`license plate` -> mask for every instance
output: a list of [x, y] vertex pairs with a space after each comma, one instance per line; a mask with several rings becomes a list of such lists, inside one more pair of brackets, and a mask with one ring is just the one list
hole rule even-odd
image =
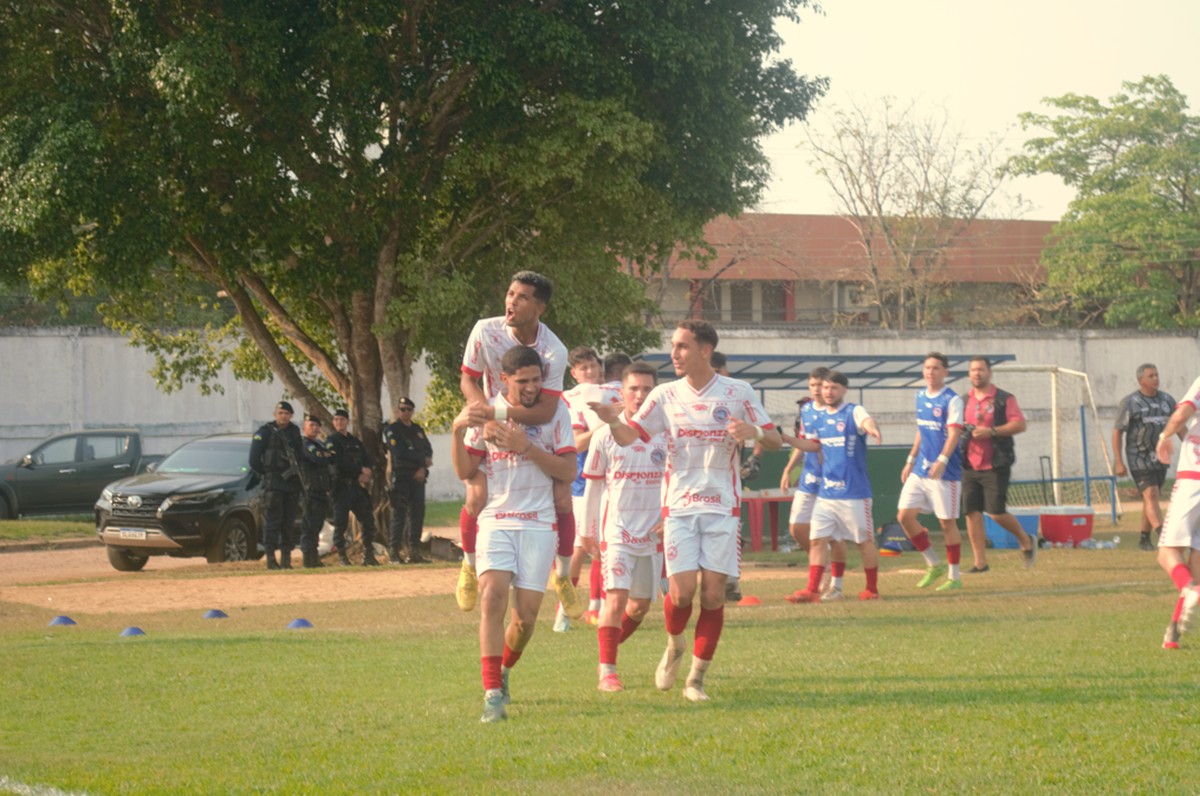
[[123, 529], [119, 529], [119, 537], [122, 539], [145, 540], [147, 536], [146, 531], [142, 529]]

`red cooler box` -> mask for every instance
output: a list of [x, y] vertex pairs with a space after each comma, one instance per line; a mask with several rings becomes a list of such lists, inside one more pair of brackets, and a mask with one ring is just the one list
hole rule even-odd
[[1051, 543], [1064, 543], [1074, 545], [1093, 536], [1094, 512], [1090, 506], [1059, 506], [1057, 507], [1042, 507], [1040, 517], [1040, 527], [1042, 538]]

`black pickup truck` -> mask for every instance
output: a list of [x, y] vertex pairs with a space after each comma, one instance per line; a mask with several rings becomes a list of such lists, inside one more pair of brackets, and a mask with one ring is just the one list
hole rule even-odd
[[144, 455], [139, 430], [131, 428], [101, 428], [60, 434], [43, 441], [23, 457], [0, 465], [0, 520], [26, 515], [90, 513], [104, 488], [111, 482], [146, 470], [147, 466], [162, 459], [162, 455]]

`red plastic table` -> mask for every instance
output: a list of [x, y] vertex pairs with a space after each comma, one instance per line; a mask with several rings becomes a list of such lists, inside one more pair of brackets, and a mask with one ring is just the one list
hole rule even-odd
[[771, 548], [774, 552], [778, 550], [779, 523], [779, 513], [772, 504], [792, 501], [794, 493], [776, 489], [748, 491], [743, 493], [743, 512], [747, 514], [751, 546], [751, 550], [757, 552], [762, 550], [763, 540], [763, 525], [764, 513], [769, 513]]

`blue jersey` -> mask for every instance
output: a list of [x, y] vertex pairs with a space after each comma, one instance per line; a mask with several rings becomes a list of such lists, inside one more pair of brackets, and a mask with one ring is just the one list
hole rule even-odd
[[[948, 387], [944, 387], [936, 395], [930, 396], [924, 388], [917, 391], [916, 398], [917, 423], [920, 440], [918, 452], [913, 472], [922, 477], [928, 477], [929, 469], [942, 453], [950, 427], [963, 428], [963, 402], [961, 397]], [[961, 446], [955, 446], [941, 479], [945, 481], [962, 481]]]
[[[796, 486], [797, 491], [809, 494], [818, 494], [822, 472], [820, 452], [805, 452], [803, 459], [803, 467]], [[808, 401], [802, 405], [800, 410], [801, 436], [809, 439], [824, 408], [818, 406], [814, 401]], [[811, 438], [816, 440], [815, 433]]]
[[818, 440], [822, 447], [822, 475], [817, 495], [823, 499], [866, 499], [872, 496], [870, 481], [867, 470], [865, 431], [861, 424], [870, 417], [864, 408], [850, 403], [844, 403], [835, 410], [824, 409], [818, 410], [815, 424], [809, 436]]

